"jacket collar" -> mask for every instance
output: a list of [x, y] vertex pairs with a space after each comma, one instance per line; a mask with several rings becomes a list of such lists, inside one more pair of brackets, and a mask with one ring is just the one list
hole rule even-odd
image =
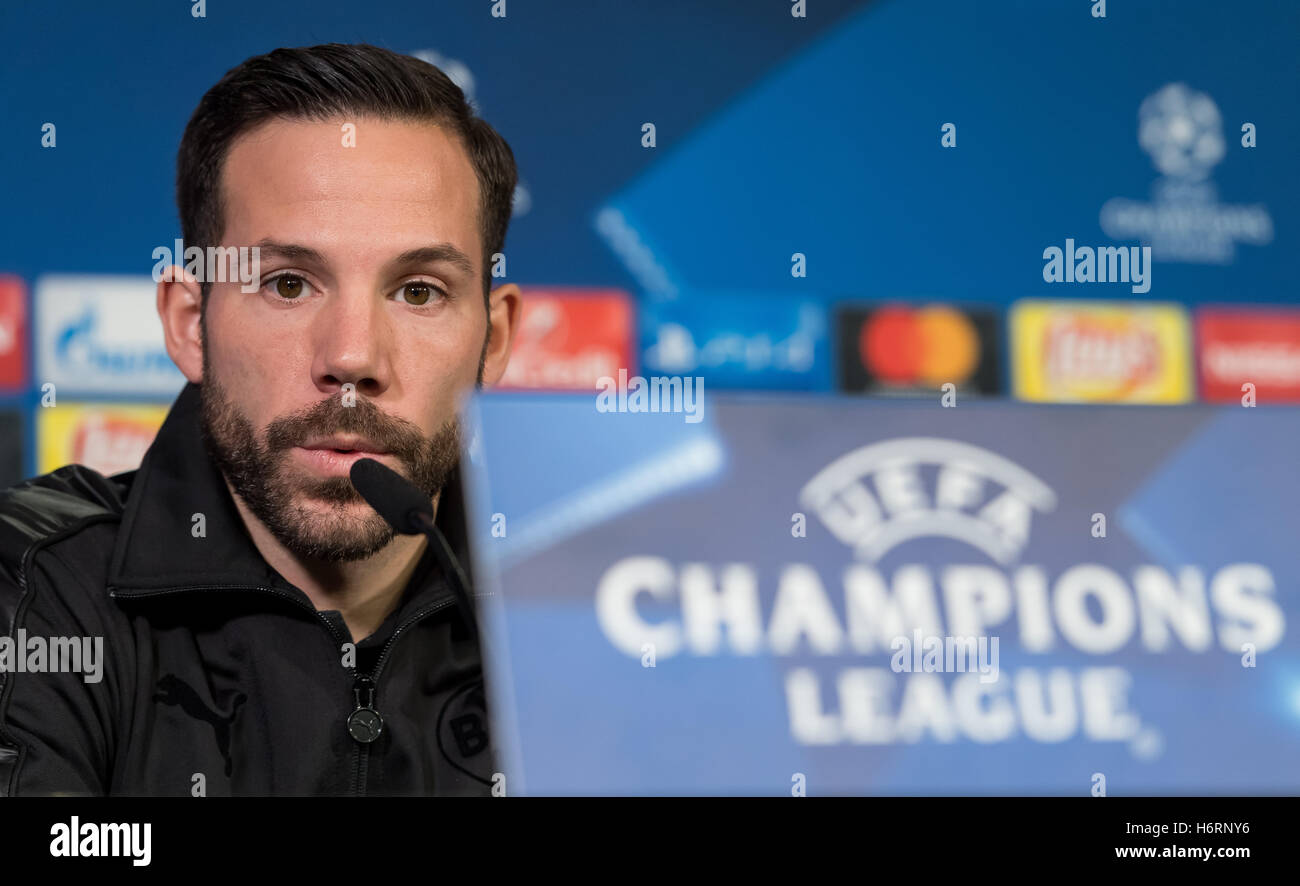
[[[208, 454], [200, 430], [200, 386], [189, 382], [178, 396], [135, 475], [126, 502], [109, 573], [108, 588], [115, 597], [147, 596], [163, 591], [210, 588], [273, 589], [307, 597], [277, 573], [261, 556], [246, 528], [219, 470]], [[459, 467], [453, 474], [439, 502], [437, 523], [463, 562], [467, 563]]]

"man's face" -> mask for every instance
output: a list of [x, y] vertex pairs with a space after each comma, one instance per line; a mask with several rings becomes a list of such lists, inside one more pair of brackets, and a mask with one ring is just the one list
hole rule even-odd
[[[284, 546], [301, 557], [340, 561], [368, 557], [392, 540], [391, 529], [355, 492], [347, 476], [359, 457], [375, 457], [435, 496], [459, 456], [458, 399], [479, 381], [488, 327], [482, 289], [477, 177], [456, 138], [432, 124], [361, 119], [326, 122], [275, 120], [243, 136], [233, 144], [223, 168], [224, 246], [260, 246], [260, 290], [242, 293], [239, 282], [213, 284], [206, 310], [202, 389], [204, 431], [214, 458], [239, 497]], [[343, 123], [356, 123], [355, 147], [343, 147]]]

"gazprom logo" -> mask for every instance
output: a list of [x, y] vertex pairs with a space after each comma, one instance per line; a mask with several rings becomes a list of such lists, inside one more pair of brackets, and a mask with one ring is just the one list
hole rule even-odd
[[971, 544], [1003, 566], [1017, 560], [1028, 540], [1034, 514], [1050, 512], [1056, 505], [1056, 494], [1036, 476], [999, 455], [966, 443], [938, 438], [918, 437], [896, 439], [858, 448], [826, 466], [806, 484], [800, 494], [801, 505], [815, 514], [831, 533], [854, 550], [859, 559], [874, 562], [903, 542], [924, 537], [943, 537]]
[[163, 346], [120, 345], [106, 338], [102, 332], [97, 310], [88, 307], [84, 312], [58, 330], [55, 339], [55, 356], [69, 366], [116, 376], [138, 376], [170, 372], [174, 365]]
[[45, 275], [38, 280], [35, 292], [37, 374], [42, 381], [57, 384], [60, 394], [105, 394], [174, 395], [186, 381], [168, 355], [155, 303], [156, 285], [149, 276], [111, 276]]

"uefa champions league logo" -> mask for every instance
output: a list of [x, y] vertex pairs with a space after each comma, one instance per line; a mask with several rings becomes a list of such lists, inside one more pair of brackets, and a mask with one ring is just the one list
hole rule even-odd
[[1152, 203], [1117, 197], [1105, 202], [1100, 213], [1101, 228], [1115, 240], [1138, 240], [1151, 246], [1154, 259], [1166, 261], [1227, 264], [1234, 260], [1237, 242], [1263, 246], [1273, 239], [1273, 223], [1266, 207], [1261, 204], [1246, 205], [1221, 203], [1210, 173], [1228, 154], [1222, 117], [1213, 98], [1182, 83], [1170, 83], [1145, 98], [1140, 105], [1138, 115], [1138, 142], [1162, 177], [1152, 185]]
[[1197, 181], [1205, 179], [1213, 166], [1223, 159], [1225, 152], [1221, 118], [1218, 109], [1209, 96], [1193, 91], [1182, 83], [1168, 85], [1144, 100], [1139, 109], [1139, 145], [1149, 153], [1156, 168], [1165, 176]]
[[831, 533], [854, 550], [859, 559], [873, 563], [903, 542], [925, 537], [945, 537], [971, 545], [1004, 566], [1015, 562], [1028, 541], [1033, 518], [1056, 508], [1056, 495], [1041, 479], [1006, 458], [967, 443], [939, 438], [897, 438], [853, 450], [820, 470], [801, 490], [800, 503], [817, 515]]

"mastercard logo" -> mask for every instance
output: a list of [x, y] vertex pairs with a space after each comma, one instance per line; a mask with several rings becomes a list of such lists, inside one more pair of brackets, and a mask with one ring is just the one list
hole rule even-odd
[[948, 382], [957, 383], [968, 379], [978, 366], [981, 353], [979, 334], [967, 314], [949, 307], [936, 305], [917, 308], [902, 306], [881, 308], [873, 312], [863, 323], [858, 338], [858, 352], [863, 366], [880, 381], [888, 384], [936, 387]]

